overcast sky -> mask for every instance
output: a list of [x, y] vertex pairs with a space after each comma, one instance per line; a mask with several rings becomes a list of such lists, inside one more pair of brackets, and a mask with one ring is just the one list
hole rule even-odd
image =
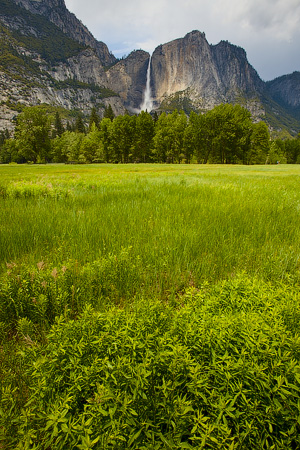
[[300, 0], [104, 0], [65, 0], [67, 8], [76, 15], [98, 40], [105, 42], [112, 53], [118, 58], [128, 54], [135, 49], [141, 49], [151, 52], [159, 45], [181, 37], [193, 30], [204, 32], [209, 43], [216, 44], [221, 40], [227, 40], [236, 45], [243, 47], [247, 53], [249, 61], [265, 81], [273, 79], [278, 76], [290, 73], [296, 70], [300, 71]]

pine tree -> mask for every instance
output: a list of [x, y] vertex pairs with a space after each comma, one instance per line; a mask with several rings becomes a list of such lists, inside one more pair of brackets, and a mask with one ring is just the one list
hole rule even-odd
[[102, 117], [110, 119], [112, 121], [114, 120], [115, 116], [115, 115], [112, 108], [110, 104], [106, 107], [105, 106], [104, 116]]
[[58, 112], [56, 112], [55, 115], [55, 120], [54, 124], [55, 132], [55, 136], [61, 136], [63, 134], [64, 130], [64, 129], [60, 116]]
[[91, 113], [89, 123], [89, 131], [91, 131], [93, 123], [94, 125], [95, 123], [96, 128], [100, 129], [99, 128], [100, 120], [95, 107], [93, 107], [91, 111]]
[[77, 116], [75, 124], [75, 131], [80, 133], [84, 133], [85, 135], [85, 126], [83, 120], [82, 115], [80, 112]]

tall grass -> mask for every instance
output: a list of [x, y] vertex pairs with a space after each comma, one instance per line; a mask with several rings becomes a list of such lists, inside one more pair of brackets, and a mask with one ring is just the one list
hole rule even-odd
[[267, 279], [280, 279], [290, 275], [297, 278], [299, 274], [298, 268], [300, 231], [297, 225], [299, 219], [300, 197], [298, 186], [300, 171], [295, 165], [288, 171], [286, 166], [271, 168], [209, 167], [150, 166], [127, 167], [103, 166], [86, 168], [53, 166], [39, 169], [25, 168], [12, 168], [12, 177], [8, 177], [9, 169], [5, 168], [6, 179], [2, 186], [0, 217], [0, 261], [3, 272], [7, 262], [24, 263], [34, 266], [42, 260], [53, 266], [75, 259], [81, 265], [114, 255], [116, 258], [126, 248], [130, 259], [127, 264], [135, 265], [142, 281], [140, 288], [143, 294], [157, 285], [159, 291], [184, 284], [223, 279], [243, 270]]

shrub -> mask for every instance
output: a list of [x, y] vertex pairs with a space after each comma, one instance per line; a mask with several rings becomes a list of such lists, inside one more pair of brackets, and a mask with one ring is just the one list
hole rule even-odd
[[124, 309], [113, 306], [100, 314], [88, 305], [78, 320], [57, 319], [48, 336], [46, 346], [27, 345], [20, 360], [28, 384], [21, 407], [14, 401], [13, 386], [2, 390], [2, 428], [7, 448], [104, 449], [219, 449], [294, 449], [300, 446], [299, 431], [300, 348], [298, 335], [300, 312], [298, 290], [281, 284], [276, 286], [256, 280], [250, 281], [244, 274], [233, 280], [220, 283], [215, 286], [203, 285], [200, 290], [189, 290], [173, 305], [157, 301], [139, 301]]

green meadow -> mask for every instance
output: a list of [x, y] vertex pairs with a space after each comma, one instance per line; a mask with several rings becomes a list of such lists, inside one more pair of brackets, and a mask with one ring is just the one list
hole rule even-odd
[[137, 449], [300, 449], [300, 296], [299, 292], [300, 270], [300, 167], [296, 165], [268, 165], [252, 166], [139, 164], [71, 165], [0, 165], [0, 362], [1, 397], [0, 420], [0, 449]]

